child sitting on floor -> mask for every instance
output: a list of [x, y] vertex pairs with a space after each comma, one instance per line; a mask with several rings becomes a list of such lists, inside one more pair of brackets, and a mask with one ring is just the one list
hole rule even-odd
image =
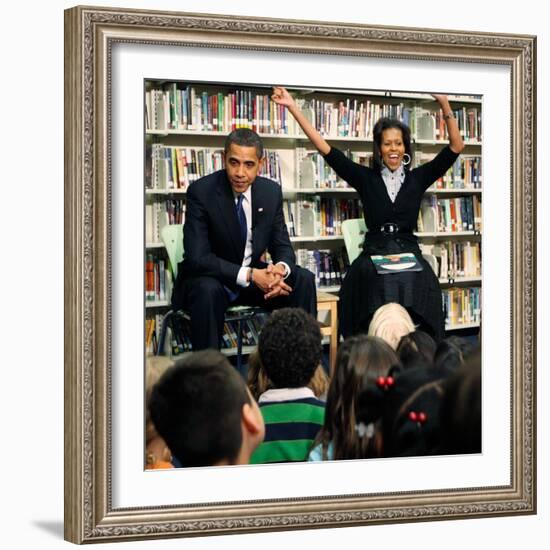
[[264, 442], [260, 445], [251, 458], [251, 463], [263, 463], [305, 461], [313, 441], [323, 423], [325, 403], [316, 397], [308, 385], [321, 361], [322, 347], [322, 338], [317, 320], [300, 308], [283, 308], [272, 313], [266, 322], [259, 337], [258, 352], [263, 367], [272, 387], [260, 395], [259, 404], [264, 420], [266, 429]]
[[262, 416], [242, 377], [231, 365], [225, 356], [216, 350], [206, 350], [193, 353], [165, 372], [154, 388], [149, 403], [151, 416], [157, 430], [181, 465], [187, 467], [219, 465], [248, 464], [250, 456], [263, 439], [264, 427]]

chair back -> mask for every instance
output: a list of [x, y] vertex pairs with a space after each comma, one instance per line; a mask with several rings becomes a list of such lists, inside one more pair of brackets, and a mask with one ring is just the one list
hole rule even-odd
[[171, 225], [167, 225], [163, 226], [160, 233], [161, 239], [167, 252], [174, 282], [177, 276], [178, 264], [183, 258], [184, 249], [183, 240], [183, 224], [175, 224]]
[[363, 218], [356, 219], [349, 219], [342, 222], [342, 232], [346, 249], [350, 264], [359, 256], [362, 250], [364, 239], [367, 229], [365, 222]]

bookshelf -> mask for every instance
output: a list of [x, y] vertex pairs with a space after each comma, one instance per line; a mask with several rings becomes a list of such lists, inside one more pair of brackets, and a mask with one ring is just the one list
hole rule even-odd
[[[166, 223], [183, 223], [185, 216], [185, 198], [188, 185], [199, 178], [223, 167], [222, 149], [225, 137], [234, 127], [250, 127], [262, 137], [266, 151], [266, 162], [262, 175], [278, 182], [282, 188], [286, 222], [299, 264], [315, 272], [319, 290], [334, 293], [338, 291], [347, 264], [340, 224], [344, 219], [362, 217], [362, 208], [354, 190], [336, 176], [313, 147], [286, 109], [270, 101], [271, 87], [192, 82], [147, 81], [146, 86], [145, 177], [146, 257], [152, 254], [156, 261], [164, 258], [159, 236], [160, 228]], [[482, 138], [480, 97], [449, 96], [466, 148], [452, 168], [426, 192], [422, 205], [417, 232], [423, 254], [430, 255], [441, 284], [444, 302], [448, 310], [446, 326], [449, 330], [469, 329], [479, 324], [481, 292], [482, 178], [481, 160]], [[374, 90], [319, 89], [298, 90], [288, 87], [303, 111], [329, 143], [333, 142], [357, 163], [370, 164], [372, 157], [372, 128], [380, 116], [395, 116], [410, 126], [414, 152], [413, 166], [428, 162], [447, 142], [446, 129], [438, 105], [430, 95], [415, 93], [386, 93]], [[158, 319], [169, 304], [160, 298], [146, 302], [146, 319]], [[171, 281], [164, 281], [165, 288], [171, 290]]]

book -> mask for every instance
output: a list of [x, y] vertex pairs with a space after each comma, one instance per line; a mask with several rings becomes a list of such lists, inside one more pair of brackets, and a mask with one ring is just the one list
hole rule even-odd
[[377, 255], [371, 255], [370, 257], [379, 274], [388, 274], [407, 271], [410, 272], [418, 272], [423, 270], [422, 266], [418, 261], [415, 255], [411, 253], [403, 253], [399, 254]]

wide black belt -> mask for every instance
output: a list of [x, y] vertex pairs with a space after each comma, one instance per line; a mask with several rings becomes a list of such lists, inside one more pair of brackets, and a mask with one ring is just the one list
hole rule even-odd
[[412, 235], [412, 233], [409, 229], [401, 228], [398, 224], [391, 222], [387, 222], [382, 224], [379, 229], [368, 230], [370, 231], [366, 235], [376, 235], [381, 234], [385, 236], [395, 236], [400, 233], [401, 235], [406, 234]]

